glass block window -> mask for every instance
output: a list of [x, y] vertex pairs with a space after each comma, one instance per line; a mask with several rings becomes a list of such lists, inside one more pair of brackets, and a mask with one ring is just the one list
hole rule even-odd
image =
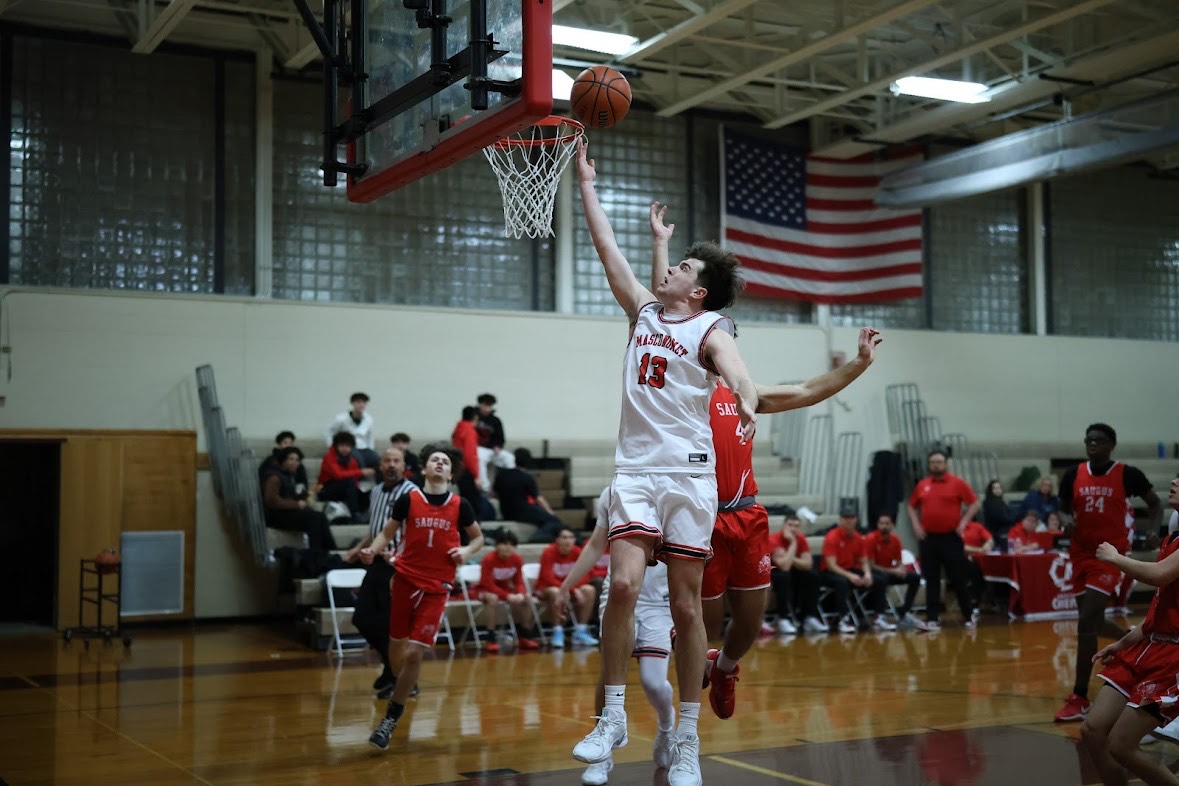
[[320, 170], [322, 120], [319, 85], [283, 80], [274, 85], [275, 113], [273, 296], [303, 300], [529, 310], [534, 306], [551, 311], [553, 298], [553, 250], [551, 242], [505, 238], [501, 197], [493, 174], [481, 153], [368, 204], [348, 203], [342, 182], [335, 189], [323, 186]]
[[926, 327], [925, 303], [923, 298], [919, 297], [875, 303], [831, 305], [831, 321], [834, 326], [856, 327], [871, 326], [882, 328], [920, 329]]
[[108, 47], [23, 36], [14, 40], [13, 125], [10, 141], [10, 281], [15, 284], [186, 292], [213, 292], [213, 179], [214, 65], [208, 58], [153, 53], [149, 58]]
[[224, 267], [224, 293], [229, 294], [250, 295], [254, 292], [255, 228], [255, 130], [256, 101], [255, 92], [255, 67], [253, 63], [229, 62], [225, 64], [226, 112], [225, 132], [226, 156], [225, 219], [226, 243]]
[[1050, 184], [1050, 310], [1053, 332], [1063, 335], [1111, 337], [1171, 341], [1179, 340], [1179, 211], [1179, 181], [1149, 178], [1145, 169], [1125, 167], [1054, 180]]
[[931, 260], [932, 328], [936, 330], [1018, 334], [1028, 330], [1028, 269], [1021, 225], [1022, 201], [1018, 190], [985, 194], [935, 205], [928, 209], [928, 256]]
[[[589, 153], [597, 165], [596, 190], [602, 206], [610, 220], [619, 246], [641, 282], [648, 286], [651, 275], [651, 238], [648, 215], [651, 202], [658, 201], [669, 205], [668, 222], [678, 224], [669, 249], [672, 258], [679, 259], [689, 243], [687, 215], [688, 203], [683, 119], [660, 119], [650, 112], [633, 110], [621, 124], [607, 132], [592, 135]], [[622, 311], [615, 302], [586, 226], [579, 195], [574, 193], [574, 309], [575, 313], [621, 315]]]

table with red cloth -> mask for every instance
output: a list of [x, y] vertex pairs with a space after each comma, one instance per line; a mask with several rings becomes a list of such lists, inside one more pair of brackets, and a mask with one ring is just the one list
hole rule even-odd
[[[1010, 586], [1009, 601], [1009, 617], [1027, 620], [1066, 619], [1074, 617], [1076, 613], [1075, 588], [1073, 582], [1073, 567], [1067, 552], [1051, 550], [1021, 554], [1005, 554], [993, 553], [972, 555], [987, 581], [1004, 583]], [[1134, 581], [1128, 578], [1123, 581], [1118, 597], [1110, 604], [1115, 610], [1124, 606]]]

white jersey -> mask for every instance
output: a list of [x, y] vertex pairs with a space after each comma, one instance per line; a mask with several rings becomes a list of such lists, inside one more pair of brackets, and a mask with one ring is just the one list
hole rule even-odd
[[[669, 609], [669, 594], [666, 563], [659, 561], [653, 566], [647, 566], [643, 582], [635, 607], [648, 606], [661, 606]], [[599, 497], [596, 510], [597, 521], [595, 527], [609, 530], [608, 502], [611, 488], [606, 488]], [[610, 578], [608, 573], [603, 582], [601, 593], [601, 598], [606, 598], [609, 592]]]
[[733, 333], [732, 321], [720, 314], [705, 310], [687, 318], [672, 319], [666, 316], [660, 303], [652, 301], [639, 309], [627, 347], [623, 368], [623, 395], [615, 471], [629, 474], [644, 473], [710, 475], [715, 473], [711, 428], [708, 413], [708, 404], [715, 377], [704, 355], [705, 342], [714, 327]]

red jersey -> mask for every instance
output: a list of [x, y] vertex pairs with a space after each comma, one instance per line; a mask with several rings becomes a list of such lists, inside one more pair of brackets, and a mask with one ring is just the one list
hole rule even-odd
[[902, 566], [902, 545], [900, 539], [893, 533], [889, 533], [887, 537], [881, 530], [875, 530], [864, 536], [864, 552], [871, 564], [886, 568], [896, 568]]
[[718, 380], [710, 399], [709, 412], [713, 446], [716, 457], [715, 464], [719, 506], [723, 509], [726, 505], [734, 504], [743, 497], [756, 496], [758, 490], [752, 467], [753, 441], [741, 444], [741, 423], [735, 399], [730, 389]]
[[[539, 575], [535, 585], [535, 589], [543, 589], [549, 587], [559, 587], [571, 571], [573, 566], [581, 552], [581, 547], [574, 545], [568, 554], [562, 556], [558, 551], [557, 543], [552, 543], [542, 552]], [[589, 578], [588, 572], [574, 587], [580, 586], [586, 583]]]
[[479, 583], [476, 589], [478, 593], [491, 593], [502, 599], [506, 599], [510, 594], [527, 594], [522, 573], [523, 561], [521, 556], [514, 552], [506, 559], [501, 558], [497, 551], [493, 550], [484, 557], [481, 563], [481, 574]]
[[771, 536], [769, 547], [771, 553], [778, 548], [785, 549], [789, 548], [792, 540], [797, 541], [796, 552], [796, 557], [810, 552], [810, 547], [806, 537], [800, 534], [796, 535], [787, 527]]
[[449, 592], [454, 583], [457, 567], [449, 554], [450, 550], [461, 546], [460, 527], [461, 498], [449, 492], [440, 505], [432, 505], [420, 489], [414, 487], [405, 496], [409, 509], [402, 526], [402, 539], [397, 551], [396, 570], [398, 578], [403, 577], [428, 592]]
[[[1152, 601], [1142, 626], [1143, 633], [1172, 637], [1179, 637], [1179, 581], [1174, 581], [1158, 589]], [[1179, 537], [1171, 532], [1161, 546], [1156, 562], [1161, 562], [1173, 553], [1179, 548]]]
[[1072, 539], [1072, 550], [1092, 554], [1102, 542], [1108, 542], [1124, 554], [1129, 548], [1129, 528], [1133, 522], [1127, 523], [1127, 494], [1123, 477], [1125, 465], [1117, 461], [1104, 475], [1097, 476], [1092, 474], [1088, 463], [1078, 465], [1073, 486], [1072, 507], [1075, 523], [1075, 532]]
[[1040, 547], [1040, 540], [1034, 531], [1029, 532], [1021, 522], [1014, 525], [1009, 531], [1007, 535], [1007, 539], [1009, 546], [1012, 550], [1018, 545], [1028, 545]]
[[827, 557], [834, 556], [839, 567], [847, 571], [856, 571], [862, 568], [861, 561], [865, 555], [864, 546], [864, 538], [857, 532], [848, 532], [841, 527], [835, 527], [824, 536], [822, 569], [827, 569]]
[[970, 521], [966, 527], [963, 536], [964, 545], [974, 548], [981, 548], [989, 540], [993, 537], [990, 531], [983, 525], [975, 521]]
[[921, 527], [927, 532], [936, 534], [954, 532], [962, 518], [963, 505], [970, 506], [978, 499], [970, 487], [962, 478], [945, 471], [941, 477], [928, 476], [918, 481], [909, 499], [908, 504], [919, 511]]

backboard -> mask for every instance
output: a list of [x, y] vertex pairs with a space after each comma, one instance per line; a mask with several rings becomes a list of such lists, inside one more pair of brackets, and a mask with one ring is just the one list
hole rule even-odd
[[[347, 192], [350, 202], [369, 202], [422, 177], [446, 167], [550, 114], [552, 107], [552, 0], [353, 0], [364, 7], [362, 24], [348, 23], [354, 36], [363, 31], [362, 56], [358, 59], [367, 78], [362, 83], [364, 132], [346, 135], [348, 164], [363, 166], [363, 173], [353, 168], [348, 177]], [[343, 110], [341, 127], [347, 127], [352, 99]]]

